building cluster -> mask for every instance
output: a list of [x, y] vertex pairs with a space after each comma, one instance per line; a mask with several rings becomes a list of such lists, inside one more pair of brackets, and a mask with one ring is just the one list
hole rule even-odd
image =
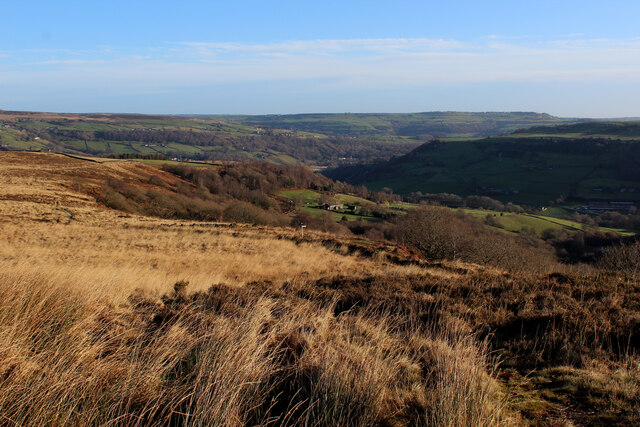
[[576, 208], [576, 210], [588, 212], [599, 213], [609, 211], [615, 211], [628, 212], [637, 206], [635, 206], [634, 202], [624, 201], [607, 201], [600, 200], [596, 201], [589, 201], [587, 205], [583, 205]]

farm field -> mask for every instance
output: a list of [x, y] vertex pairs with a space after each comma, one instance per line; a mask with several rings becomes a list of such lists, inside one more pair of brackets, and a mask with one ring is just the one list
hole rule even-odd
[[519, 137], [540, 137], [571, 138], [585, 137], [600, 138], [618, 138], [622, 140], [632, 140], [640, 138], [640, 122], [631, 120], [627, 121], [616, 122], [608, 121], [597, 121], [569, 124], [562, 124], [551, 126], [534, 126], [528, 129], [521, 129], [514, 132], [512, 136]]
[[589, 229], [593, 231], [604, 232], [614, 232], [622, 235], [629, 236], [637, 234], [636, 231], [617, 228], [601, 227], [587, 227], [580, 223], [570, 220], [547, 215], [522, 214], [487, 210], [471, 209], [462, 209], [463, 211], [481, 219], [490, 216], [500, 225], [500, 228], [513, 233], [532, 233], [541, 236], [545, 230], [582, 230]]
[[385, 141], [410, 140], [423, 141], [425, 137], [464, 138], [502, 134], [536, 125], [566, 123], [573, 123], [577, 119], [563, 119], [545, 114], [529, 113], [475, 113], [453, 112], [425, 112], [423, 113], [389, 114], [309, 114], [250, 116], [213, 116], [214, 118], [231, 123], [264, 126], [324, 133], [374, 138]]
[[[375, 206], [375, 203], [366, 199], [351, 195], [341, 194], [324, 195], [318, 191], [306, 190], [285, 190], [280, 192], [279, 195], [293, 201], [298, 201], [303, 204], [302, 209], [310, 214], [315, 218], [328, 214], [336, 223], [344, 220], [351, 221], [364, 221], [379, 222], [381, 219], [369, 214], [363, 215], [356, 212], [363, 207]], [[345, 205], [345, 208], [334, 211], [327, 211], [324, 207], [323, 203], [320, 203], [324, 197], [326, 203], [340, 203]]]
[[6, 150], [38, 150], [88, 155], [202, 160], [263, 161], [284, 165], [304, 163], [318, 167], [324, 167], [341, 163], [378, 160], [407, 152], [420, 143], [412, 140], [380, 141], [350, 138], [313, 132], [229, 123], [217, 119], [198, 117], [101, 114], [67, 114], [0, 111], [0, 148]]
[[572, 122], [576, 121], [533, 113], [445, 113], [329, 115], [251, 116], [150, 116], [131, 114], [68, 114], [0, 111], [0, 145], [5, 149], [40, 150], [76, 154], [130, 156], [162, 156], [184, 160], [257, 160], [286, 165], [302, 162], [311, 166], [322, 167], [377, 161], [404, 154], [423, 143], [437, 137], [456, 139], [501, 134], [527, 126]]
[[[534, 234], [541, 237], [546, 230], [565, 230], [569, 231], [588, 230], [605, 233], [612, 232], [625, 236], [637, 235], [638, 231], [619, 228], [601, 227], [593, 226], [587, 227], [580, 223], [565, 218], [575, 213], [572, 210], [560, 207], [547, 208], [540, 214], [515, 213], [491, 210], [462, 208], [461, 210], [481, 220], [489, 216], [493, 217], [493, 223], [488, 223], [489, 226], [512, 233]], [[350, 213], [350, 206], [364, 207], [375, 206], [374, 202], [357, 196], [342, 194], [336, 194], [329, 196], [324, 196], [327, 203], [343, 203], [348, 208], [337, 212], [328, 212], [337, 223], [345, 218], [349, 221], [361, 220], [370, 221], [379, 221], [380, 219], [373, 216], [354, 215]], [[278, 194], [292, 200], [298, 200], [304, 204], [304, 209], [316, 218], [326, 211], [319, 202], [324, 195], [318, 191], [306, 190], [284, 190]], [[391, 202], [383, 205], [402, 214], [414, 209], [418, 209], [421, 205], [405, 202]]]

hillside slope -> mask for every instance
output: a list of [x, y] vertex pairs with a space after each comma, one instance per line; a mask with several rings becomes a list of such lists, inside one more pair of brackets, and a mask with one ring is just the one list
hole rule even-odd
[[88, 155], [161, 158], [165, 157], [181, 159], [266, 161], [278, 164], [302, 164], [324, 166], [358, 162], [368, 162], [406, 153], [417, 145], [418, 141], [395, 141], [387, 142], [322, 134], [226, 123], [218, 120], [175, 116], [162, 116], [102, 114], [62, 114], [0, 111], [0, 150], [37, 150]]
[[407, 138], [421, 140], [437, 137], [481, 137], [512, 132], [520, 128], [528, 128], [533, 126], [576, 122], [580, 119], [566, 119], [538, 113], [524, 112], [494, 112], [480, 113], [458, 112], [425, 112], [423, 113], [398, 113], [376, 114], [347, 113], [343, 114], [306, 114], [247, 116], [212, 116], [222, 121], [239, 124], [265, 126], [314, 132], [391, 140]]
[[508, 136], [456, 141], [438, 141], [424, 144], [406, 155], [373, 165], [362, 167], [345, 167], [326, 172], [329, 177], [355, 184], [363, 184], [375, 189], [388, 187], [400, 194], [415, 192], [430, 193], [481, 194], [505, 201], [527, 204], [545, 204], [560, 198], [584, 203], [588, 200], [640, 201], [640, 139], [634, 136], [640, 129], [638, 123], [596, 123], [545, 128], [534, 128], [529, 132], [518, 132]]
[[633, 120], [621, 121], [614, 122], [604, 121], [597, 121], [582, 123], [558, 125], [554, 126], [534, 126], [530, 128], [515, 131], [513, 136], [526, 136], [540, 135], [560, 137], [591, 137], [640, 139], [640, 121]]
[[482, 265], [426, 260], [405, 246], [308, 230], [303, 239], [296, 229], [150, 217], [106, 208], [98, 201], [101, 180], [115, 180], [137, 186], [176, 186], [187, 183], [155, 166], [123, 161], [92, 162], [51, 153], [0, 153], [0, 414], [17, 425], [183, 425], [187, 424], [294, 425], [309, 422], [325, 425], [600, 425], [604, 423], [637, 424], [640, 387], [638, 372], [640, 288], [633, 277], [561, 268], [549, 273], [511, 273]]

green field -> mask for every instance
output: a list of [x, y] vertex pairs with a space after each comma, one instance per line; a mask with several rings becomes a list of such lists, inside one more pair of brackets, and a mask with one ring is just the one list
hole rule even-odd
[[[460, 209], [465, 212], [479, 219], [483, 219], [490, 215], [499, 224], [501, 229], [515, 233], [533, 233], [539, 236], [547, 229], [575, 231], [587, 229], [602, 232], [615, 232], [625, 236], [638, 234], [631, 230], [609, 228], [607, 227], [593, 227], [587, 228], [582, 224], [568, 219], [553, 217], [551, 212], [547, 211], [542, 215], [524, 214], [475, 209]], [[562, 208], [555, 208], [555, 212], [568, 211]]]
[[535, 126], [525, 130], [519, 130], [513, 133], [513, 136], [533, 137], [531, 136], [544, 137], [572, 138], [589, 137], [598, 138], [596, 137], [627, 139], [636, 139], [640, 138], [640, 121], [620, 121], [616, 122], [608, 121], [588, 121], [588, 122], [550, 126]]
[[[329, 213], [336, 222], [339, 222], [345, 218], [349, 221], [368, 221], [377, 222], [382, 220], [372, 216], [355, 214], [349, 211], [341, 212], [328, 211], [321, 206], [319, 202], [322, 197], [321, 193], [312, 190], [304, 189], [294, 189], [292, 190], [284, 190], [278, 193], [278, 196], [286, 197], [290, 199], [299, 199], [303, 204], [302, 209], [315, 217], [319, 217], [325, 212]], [[336, 194], [332, 195], [328, 195], [328, 202], [338, 202], [350, 205], [361, 206], [368, 206], [375, 205], [375, 203], [366, 199], [352, 195], [342, 194]]]
[[345, 218], [349, 221], [357, 221], [380, 222], [382, 219], [369, 216], [356, 215], [347, 213], [334, 212], [328, 211], [318, 207], [310, 206], [304, 206], [302, 209], [310, 214], [314, 217], [320, 217], [323, 213], [327, 212], [331, 215], [332, 219], [336, 222], [340, 222]]
[[298, 189], [294, 190], [286, 190], [282, 191], [277, 195], [293, 199], [298, 198], [304, 203], [315, 203], [321, 198], [321, 194], [312, 190], [304, 189]]
[[355, 205], [362, 206], [371, 206], [376, 204], [369, 200], [357, 196], [342, 194], [336, 194], [332, 199], [333, 202], [337, 202], [345, 204]]
[[228, 123], [212, 118], [175, 116], [154, 116], [136, 115], [25, 113], [0, 111], [0, 149], [38, 150], [100, 156], [115, 154], [136, 154], [140, 155], [159, 154], [172, 158], [196, 160], [264, 161], [284, 165], [305, 163], [311, 166], [324, 167], [339, 164], [344, 161], [368, 162], [404, 154], [417, 146], [421, 142], [406, 138], [395, 141], [372, 140], [322, 134], [311, 130], [302, 131], [236, 123]]
[[[636, 231], [603, 227], [586, 227], [580, 223], [567, 218], [575, 212], [569, 209], [558, 206], [547, 208], [539, 215], [524, 213], [516, 213], [479, 209], [460, 208], [455, 210], [461, 210], [483, 221], [489, 214], [499, 224], [498, 229], [513, 233], [531, 233], [541, 236], [546, 229], [574, 231], [587, 229], [602, 232], [615, 232], [625, 236], [636, 235]], [[312, 190], [302, 189], [280, 191], [278, 195], [292, 199], [299, 198], [304, 204], [301, 208], [316, 217], [327, 211], [318, 204], [323, 194]], [[350, 205], [363, 206], [376, 206], [374, 202], [356, 196], [344, 194], [335, 194], [328, 200], [332, 202], [339, 202]], [[349, 221], [356, 220], [379, 221], [379, 219], [374, 217], [357, 215], [345, 212], [329, 212], [336, 221], [341, 221], [344, 215]], [[421, 205], [405, 202], [395, 202], [384, 206], [406, 212]]]
[[255, 125], [332, 134], [372, 138], [388, 142], [395, 142], [400, 140], [421, 142], [427, 137], [466, 138], [501, 134], [532, 126], [575, 122], [575, 119], [564, 119], [544, 114], [522, 112], [504, 113], [431, 112], [422, 113], [388, 114], [359, 114], [355, 113], [335, 114], [308, 114], [245, 116], [213, 116], [214, 118], [230, 123]]

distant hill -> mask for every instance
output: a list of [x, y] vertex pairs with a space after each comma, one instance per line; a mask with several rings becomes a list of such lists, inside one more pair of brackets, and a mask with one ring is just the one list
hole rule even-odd
[[640, 122], [596, 122], [550, 127], [535, 127], [526, 132], [517, 132], [513, 135], [455, 141], [437, 141], [426, 143], [403, 156], [368, 166], [344, 167], [325, 172], [329, 177], [358, 185], [363, 184], [373, 189], [388, 187], [400, 194], [420, 193], [454, 193], [460, 195], [481, 194], [501, 200], [527, 204], [547, 203], [561, 197], [578, 202], [592, 200], [640, 201], [640, 135]]
[[345, 163], [365, 163], [407, 153], [421, 142], [413, 140], [383, 141], [345, 136], [269, 128], [251, 125], [225, 123], [215, 119], [174, 116], [158, 116], [115, 114], [64, 114], [0, 111], [0, 150], [21, 150], [46, 151], [103, 156], [113, 155], [126, 156], [163, 156], [180, 159], [204, 160], [265, 161], [282, 165], [303, 163], [313, 166], [335, 166]]
[[204, 160], [265, 161], [282, 165], [302, 163], [318, 167], [334, 167], [347, 164], [370, 163], [405, 154], [424, 142], [438, 137], [455, 138], [495, 135], [533, 126], [574, 122], [578, 119], [562, 119], [545, 114], [531, 113], [468, 113], [446, 112], [404, 114], [313, 114], [258, 116], [158, 116], [135, 114], [68, 114], [4, 111], [0, 110], [0, 150], [37, 150], [96, 156], [163, 156], [179, 159]]
[[245, 115], [231, 116], [210, 116], [216, 119], [229, 123], [259, 126], [266, 126], [303, 131], [391, 140], [396, 139], [428, 139], [434, 137], [458, 138], [463, 137], [481, 137], [509, 133], [521, 128], [528, 128], [532, 126], [568, 123], [574, 123], [581, 120], [555, 117], [547, 114], [528, 112], [491, 112], [481, 113], [459, 112], [425, 112], [421, 113], [361, 114], [357, 113], [329, 114], [258, 115], [254, 116]]
[[596, 121], [550, 126], [534, 126], [530, 128], [518, 130], [514, 132], [514, 136], [526, 136], [539, 135], [563, 137], [593, 137], [616, 138], [640, 138], [640, 120], [631, 120], [629, 121], [624, 121], [608, 122]]

